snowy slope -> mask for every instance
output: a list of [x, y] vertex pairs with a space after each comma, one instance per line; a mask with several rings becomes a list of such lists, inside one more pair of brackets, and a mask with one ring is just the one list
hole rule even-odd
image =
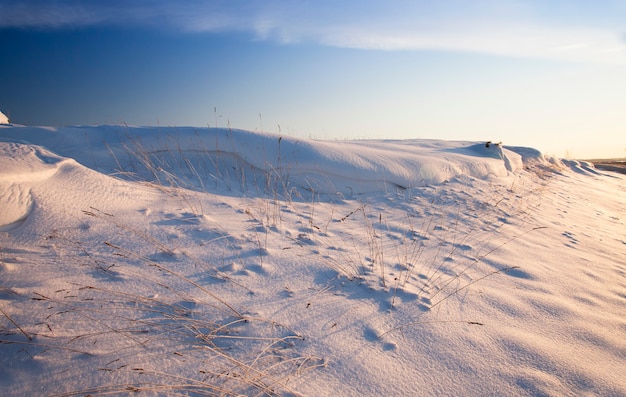
[[467, 142], [422, 140], [315, 141], [238, 130], [112, 126], [53, 128], [0, 125], [0, 389], [2, 395], [105, 395], [142, 391], [141, 395], [527, 395], [626, 395], [626, 384], [620, 370], [626, 362], [626, 188], [624, 175], [598, 171], [589, 163], [544, 158], [537, 150]]

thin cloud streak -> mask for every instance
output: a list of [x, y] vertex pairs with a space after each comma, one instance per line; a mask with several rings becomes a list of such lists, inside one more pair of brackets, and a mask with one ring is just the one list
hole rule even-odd
[[130, 6], [123, 4], [115, 5], [115, 1], [102, 4], [93, 2], [67, 1], [54, 2], [36, 1], [26, 2], [10, 2], [0, 5], [0, 28], [55, 29], [79, 28], [103, 25], [122, 25], [130, 23], [142, 24], [159, 15], [159, 10], [139, 5]]
[[575, 62], [626, 63], [626, 52], [621, 34], [600, 26], [577, 26], [561, 22], [548, 24], [545, 18], [541, 21], [518, 2], [502, 2], [479, 1], [472, 5], [452, 0], [444, 3], [450, 7], [426, 5], [415, 2], [405, 2], [398, 6], [388, 5], [397, 3], [360, 3], [348, 6], [322, 1], [316, 3], [271, 1], [261, 3], [238, 0], [205, 2], [197, 1], [175, 3], [138, 1], [129, 6], [127, 2], [88, 2], [75, 0], [57, 2], [31, 1], [0, 4], [0, 27], [13, 27], [47, 29], [80, 28], [92, 26], [121, 26], [134, 25], [163, 27], [191, 33], [242, 32], [252, 34], [255, 39], [288, 43], [310, 42], [328, 46], [357, 49], [402, 51], [431, 50], [460, 51], [526, 58], [550, 59]]

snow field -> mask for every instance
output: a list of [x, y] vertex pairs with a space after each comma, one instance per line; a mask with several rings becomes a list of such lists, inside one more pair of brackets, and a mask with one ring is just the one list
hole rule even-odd
[[545, 159], [533, 150], [462, 142], [417, 141], [316, 142], [234, 130], [154, 129], [131, 127], [77, 127], [58, 130], [13, 126], [0, 128], [0, 180], [6, 188], [0, 196], [4, 208], [0, 238], [0, 291], [2, 368], [0, 386], [5, 394], [98, 395], [140, 392], [144, 395], [624, 395], [626, 387], [618, 370], [625, 362], [626, 240], [623, 233], [625, 195], [622, 175], [598, 172], [587, 164]]

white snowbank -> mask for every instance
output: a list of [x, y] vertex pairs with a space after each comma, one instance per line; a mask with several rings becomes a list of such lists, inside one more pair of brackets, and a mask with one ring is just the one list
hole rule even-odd
[[37, 142], [63, 156], [74, 158], [83, 164], [106, 173], [131, 172], [142, 178], [165, 180], [168, 175], [160, 175], [160, 170], [167, 170], [185, 163], [185, 175], [176, 175], [186, 184], [197, 184], [199, 180], [230, 179], [246, 190], [270, 173], [282, 184], [320, 193], [360, 194], [397, 188], [402, 189], [442, 183], [463, 176], [489, 180], [507, 177], [522, 169], [525, 162], [543, 161], [541, 154], [533, 149], [501, 147], [497, 145], [486, 147], [485, 143], [426, 140], [411, 140], [317, 141], [237, 130], [185, 128], [176, 129], [115, 126], [88, 127], [89, 133], [85, 135], [84, 128], [74, 127], [56, 129], [23, 127], [6, 130], [4, 136], [18, 140], [30, 135]]
[[626, 177], [599, 171], [589, 163], [545, 158], [535, 149], [459, 142], [425, 140], [319, 141], [234, 130], [111, 126], [54, 128], [1, 125], [0, 134], [0, 386], [3, 395], [123, 395], [127, 394], [341, 396], [471, 395], [558, 396], [583, 395], [626, 396], [622, 367], [626, 367], [626, 236]]
[[53, 175], [61, 164], [72, 160], [62, 158], [38, 146], [4, 142], [0, 142], [0, 189], [0, 202], [2, 206], [0, 213], [0, 230], [8, 230], [18, 225], [28, 216], [33, 202], [30, 191], [32, 184], [46, 179]]
[[1, 111], [0, 114], [0, 124], [9, 124], [9, 120], [7, 116], [5, 116]]

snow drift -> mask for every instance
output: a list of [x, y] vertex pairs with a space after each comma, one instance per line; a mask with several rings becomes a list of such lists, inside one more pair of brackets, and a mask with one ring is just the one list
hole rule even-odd
[[359, 396], [364, 395], [583, 395], [626, 396], [622, 370], [626, 362], [626, 188], [624, 175], [599, 171], [589, 163], [548, 158], [532, 148], [430, 140], [315, 141], [239, 130], [110, 126], [53, 128], [1, 125], [0, 130], [0, 389], [3, 395], [199, 395]]
[[159, 128], [116, 126], [88, 127], [88, 135], [82, 127], [54, 128], [13, 127], [4, 135], [18, 142], [23, 136], [35, 137], [37, 142], [62, 156], [75, 159], [84, 165], [108, 174], [133, 174], [137, 177], [155, 179], [169, 179], [162, 171], [174, 168], [184, 173], [175, 177], [187, 185], [204, 184], [206, 180], [239, 179], [242, 189], [268, 174], [274, 174], [284, 183], [294, 185], [301, 189], [330, 194], [362, 194], [396, 188], [404, 189], [437, 184], [463, 176], [484, 179], [504, 178], [523, 168], [524, 163], [543, 162], [542, 154], [527, 148], [509, 148], [482, 143], [428, 140], [338, 141], [318, 141], [229, 129]]

